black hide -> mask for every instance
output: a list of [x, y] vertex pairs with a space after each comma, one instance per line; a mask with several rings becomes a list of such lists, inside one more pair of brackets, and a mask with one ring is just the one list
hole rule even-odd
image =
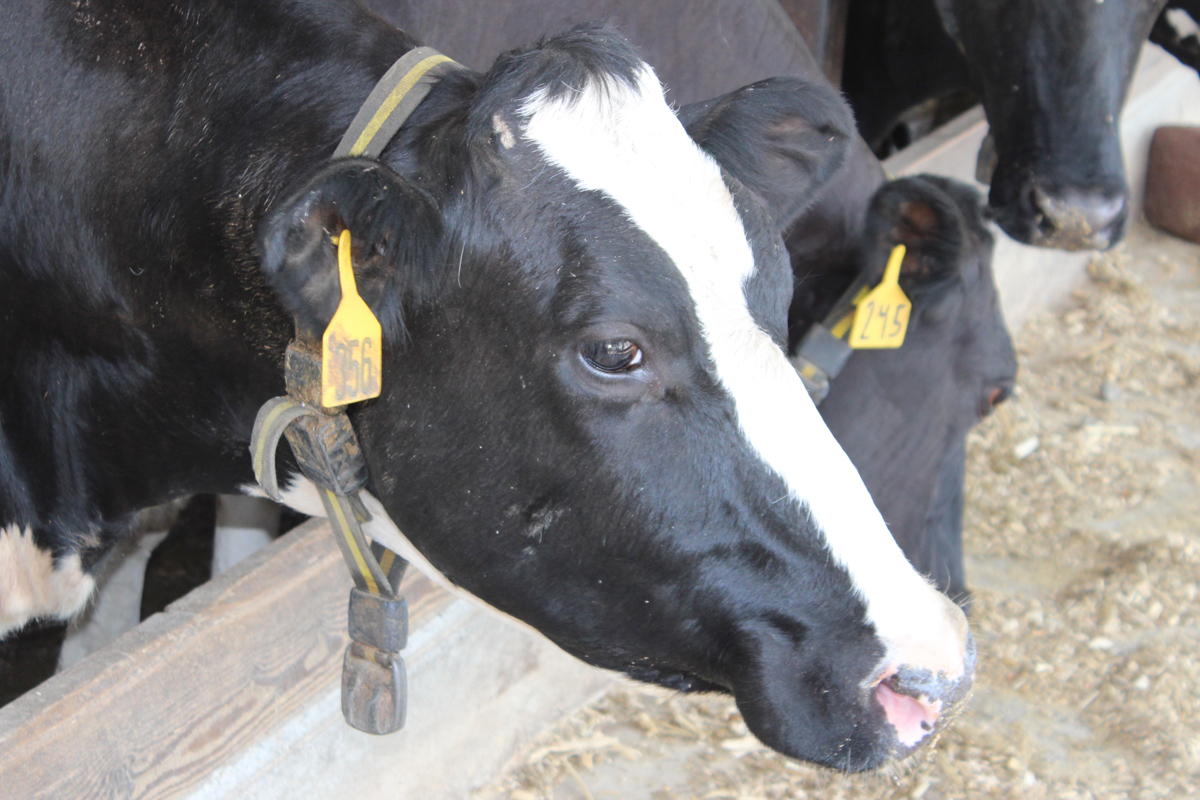
[[[874, 696], [887, 668], [892, 694], [916, 693], [929, 669], [954, 668], [956, 684], [930, 701], [956, 703], [970, 683], [974, 652], [964, 625], [924, 585], [913, 604], [935, 613], [912, 622], [918, 635], [932, 624], [952, 661], [891, 663], [845, 568], [834, 561], [813, 519], [738, 430], [733, 400], [716, 379], [692, 300], [665, 252], [605, 194], [581, 190], [525, 138], [508, 139], [529, 96], [557, 97], [598, 80], [611, 88], [631, 85], [642, 66], [630, 47], [608, 28], [585, 28], [500, 59], [487, 73], [457, 72], [441, 80], [377, 163], [327, 164], [337, 141], [377, 79], [415, 41], [353, 3], [328, 0], [262, 0], [257, 3], [13, 0], [0, 11], [0, 288], [7, 298], [0, 322], [0, 526], [10, 538], [21, 527], [60, 561], [81, 553], [85, 569], [122, 534], [136, 510], [194, 492], [235, 492], [252, 481], [247, 442], [257, 408], [283, 390], [282, 355], [294, 325], [321, 327], [332, 305], [333, 237], [343, 225], [353, 230], [359, 284], [385, 325], [383, 396], [350, 409], [371, 473], [370, 490], [420, 551], [452, 581], [524, 620], [582, 659], [680, 689], [731, 690], [757, 735], [782, 753], [849, 770], [867, 769], [907, 752]], [[755, 264], [744, 290], [754, 321], [783, 348], [790, 274], [779, 228], [806, 206], [843, 157], [850, 123], [829, 88], [768, 82], [693, 123], [710, 130], [746, 128], [749, 154], [725, 137], [726, 176]], [[285, 484], [296, 468], [285, 454], [279, 464]], [[813, 118], [802, 100], [824, 94]]]
[[[902, 178], [881, 187], [872, 199], [864, 227], [865, 246], [856, 257], [863, 274], [880, 277], [893, 246], [904, 243], [908, 251], [901, 269], [901, 286], [914, 304], [904, 344], [896, 350], [861, 350], [852, 355], [820, 407], [821, 415], [859, 470], [896, 539], [913, 565], [964, 606], [970, 602], [963, 569], [962, 532], [965, 437], [970, 428], [1011, 394], [1017, 371], [1016, 355], [1002, 315], [992, 273], [992, 237], [983, 225], [981, 199], [970, 187], [941, 177]], [[793, 310], [805, 309], [812, 318], [822, 318], [849, 284], [846, 273], [826, 272], [799, 287]]]

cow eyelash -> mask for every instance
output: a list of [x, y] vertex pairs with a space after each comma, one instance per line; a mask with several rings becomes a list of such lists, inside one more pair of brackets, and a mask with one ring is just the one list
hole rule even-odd
[[581, 354], [588, 365], [597, 370], [606, 373], [628, 372], [638, 368], [642, 364], [643, 354], [640, 347], [628, 339], [610, 339], [587, 342], [581, 346]]

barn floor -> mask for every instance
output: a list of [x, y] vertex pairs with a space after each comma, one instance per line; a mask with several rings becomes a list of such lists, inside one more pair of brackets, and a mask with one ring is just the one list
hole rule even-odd
[[1090, 265], [1090, 281], [1065, 309], [1033, 318], [1016, 337], [1022, 363], [1018, 394], [975, 430], [968, 445], [967, 575], [977, 594], [972, 622], [980, 653], [977, 687], [969, 707], [932, 752], [887, 774], [847, 778], [791, 762], [758, 745], [727, 698], [677, 696], [627, 683], [560, 724], [518, 757], [518, 767], [500, 779], [479, 798], [629, 800], [814, 798], [1200, 798], [1200, 248], [1139, 225], [1125, 244]]

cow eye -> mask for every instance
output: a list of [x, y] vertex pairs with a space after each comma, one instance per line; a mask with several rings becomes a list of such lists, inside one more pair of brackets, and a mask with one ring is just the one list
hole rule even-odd
[[581, 348], [581, 353], [586, 362], [592, 367], [603, 372], [613, 373], [634, 370], [641, 364], [643, 358], [641, 349], [629, 339], [610, 339], [584, 343]]

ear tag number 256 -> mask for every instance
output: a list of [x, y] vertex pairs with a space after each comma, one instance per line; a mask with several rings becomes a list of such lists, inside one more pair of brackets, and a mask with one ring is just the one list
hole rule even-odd
[[341, 299], [334, 315], [324, 333], [322, 341], [322, 404], [326, 407], [333, 407], [377, 397], [381, 390], [381, 326], [371, 310], [358, 294], [351, 259], [351, 235], [349, 230], [343, 230], [338, 241], [338, 265]]
[[900, 269], [906, 250], [903, 245], [898, 245], [892, 251], [882, 280], [879, 285], [862, 297], [857, 304], [849, 339], [850, 347], [857, 349], [873, 349], [898, 348], [903, 344], [911, 311], [911, 302], [898, 284]]

